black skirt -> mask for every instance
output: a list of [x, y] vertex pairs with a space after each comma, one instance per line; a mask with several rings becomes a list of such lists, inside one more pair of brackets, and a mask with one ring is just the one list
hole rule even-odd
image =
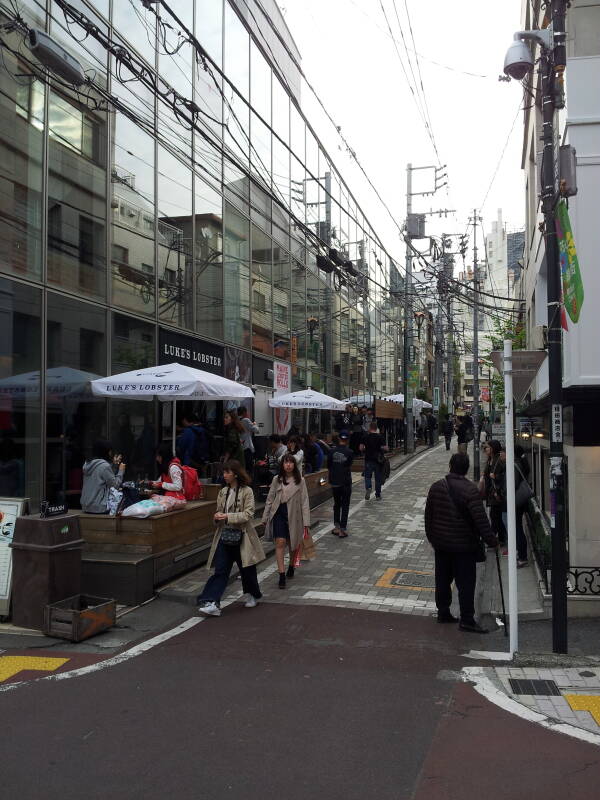
[[290, 541], [289, 523], [287, 503], [281, 503], [278, 508], [274, 516], [272, 524], [273, 539], [282, 538]]

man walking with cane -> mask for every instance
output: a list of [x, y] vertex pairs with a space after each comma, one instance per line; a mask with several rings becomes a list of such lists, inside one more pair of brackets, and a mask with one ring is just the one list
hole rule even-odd
[[434, 483], [429, 490], [425, 510], [425, 533], [435, 552], [435, 596], [438, 613], [437, 618], [439, 623], [449, 623], [458, 621], [450, 612], [452, 597], [451, 583], [454, 579], [458, 590], [460, 611], [459, 629], [463, 631], [483, 634], [489, 632], [476, 622], [474, 600], [476, 577], [476, 562], [485, 560], [485, 550], [483, 542], [492, 547], [497, 547], [497, 540], [491, 529], [477, 486], [466, 478], [469, 467], [469, 457], [463, 453], [455, 453], [450, 460], [450, 472], [445, 478]]

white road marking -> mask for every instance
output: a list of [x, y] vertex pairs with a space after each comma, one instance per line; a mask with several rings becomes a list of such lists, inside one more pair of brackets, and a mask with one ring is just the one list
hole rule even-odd
[[389, 598], [364, 594], [344, 592], [314, 591], [309, 591], [302, 595], [303, 599], [332, 601], [336, 601], [346, 603], [356, 603], [373, 605], [390, 606], [400, 608], [420, 608], [432, 611], [436, 609], [435, 602], [427, 601], [414, 600], [410, 598]]
[[511, 661], [512, 658], [509, 652], [493, 651], [485, 651], [471, 650], [469, 653], [463, 654], [463, 657], [480, 660], [485, 659], [495, 661]]
[[504, 710], [530, 722], [536, 723], [549, 730], [555, 731], [595, 745], [600, 745], [600, 735], [574, 726], [566, 723], [557, 722], [556, 718], [551, 718], [533, 710], [521, 704], [498, 689], [484, 673], [482, 667], [468, 667], [463, 669], [463, 680], [472, 684], [476, 691], [488, 700]]
[[178, 635], [193, 627], [204, 620], [204, 618], [192, 617], [173, 628], [136, 645], [121, 653], [100, 662], [72, 670], [37, 678], [31, 681], [22, 681], [0, 685], [0, 692], [7, 692], [29, 683], [34, 683], [47, 680], [58, 681], [98, 672], [108, 667], [115, 666], [137, 656]]

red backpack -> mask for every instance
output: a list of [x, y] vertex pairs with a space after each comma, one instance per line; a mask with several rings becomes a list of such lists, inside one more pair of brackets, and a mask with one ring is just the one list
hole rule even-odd
[[183, 491], [186, 501], [194, 501], [200, 499], [203, 495], [203, 486], [199, 481], [196, 469], [189, 466], [181, 465]]
[[[194, 501], [202, 498], [204, 494], [203, 486], [199, 481], [196, 469], [182, 464], [178, 458], [173, 458], [169, 466], [174, 463], [182, 470], [182, 493], [186, 501]], [[168, 474], [162, 476], [162, 481], [169, 481]]]

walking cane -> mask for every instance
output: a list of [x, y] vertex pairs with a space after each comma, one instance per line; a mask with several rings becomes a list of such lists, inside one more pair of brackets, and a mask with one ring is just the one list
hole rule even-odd
[[498, 551], [498, 547], [496, 547], [495, 552], [497, 567], [499, 583], [501, 597], [502, 607], [502, 616], [504, 627], [504, 633], [505, 637], [508, 636], [506, 621], [506, 613], [504, 596], [502, 579], [501, 572], [499, 555]]

